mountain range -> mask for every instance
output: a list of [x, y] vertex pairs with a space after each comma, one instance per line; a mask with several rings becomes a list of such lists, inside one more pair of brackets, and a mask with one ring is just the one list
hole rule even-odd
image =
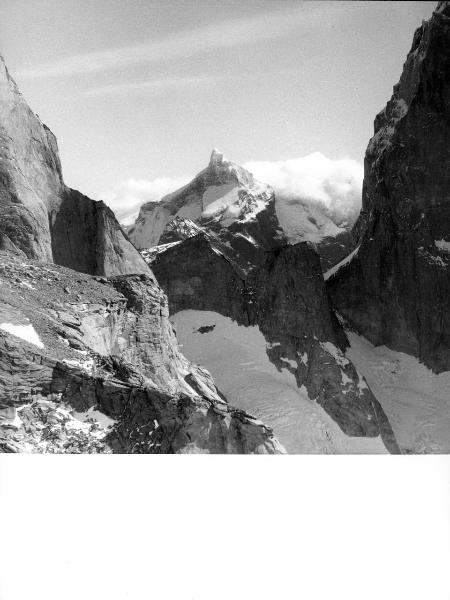
[[450, 268], [450, 80], [450, 2], [440, 2], [431, 19], [417, 30], [400, 79], [386, 107], [375, 119], [375, 132], [366, 151], [362, 206], [358, 221], [336, 224], [324, 210], [307, 202], [282, 202], [273, 189], [214, 149], [207, 166], [190, 183], [158, 201], [144, 204], [134, 225], [124, 231], [109, 208], [64, 185], [55, 136], [29, 108], [2, 60], [0, 64], [0, 450], [9, 452], [252, 453], [406, 453], [450, 451]]

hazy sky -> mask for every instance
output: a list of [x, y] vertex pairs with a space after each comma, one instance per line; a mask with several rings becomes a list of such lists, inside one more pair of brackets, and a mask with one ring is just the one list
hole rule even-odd
[[362, 162], [376, 113], [386, 104], [397, 81], [416, 27], [431, 14], [436, 2], [317, 2], [248, 0], [244, 1], [58, 0], [1, 0], [0, 47], [12, 74], [29, 103], [58, 138], [66, 183], [95, 198], [130, 180], [177, 179], [193, 175], [206, 165], [211, 149], [216, 146], [236, 162], [261, 161], [285, 161], [318, 152], [333, 160], [347, 158]]

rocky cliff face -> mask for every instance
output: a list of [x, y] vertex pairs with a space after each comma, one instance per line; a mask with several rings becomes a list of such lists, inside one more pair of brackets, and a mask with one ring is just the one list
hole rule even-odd
[[117, 276], [109, 279], [89, 276], [52, 264], [27, 260], [8, 252], [0, 252], [0, 447], [4, 451], [56, 452], [235, 453], [278, 453], [284, 451], [269, 429], [243, 411], [231, 408], [218, 390], [207, 371], [189, 362], [180, 352], [168, 315], [167, 299], [151, 274]]
[[119, 226], [112, 212], [101, 202], [95, 202], [64, 185], [55, 137], [28, 107], [1, 60], [0, 74], [0, 451], [58, 452], [235, 453], [279, 453], [285, 451], [268, 428], [243, 411], [230, 407], [206, 370], [189, 362], [181, 353], [168, 314], [167, 299], [146, 263]]
[[56, 139], [52, 133], [29, 108], [10, 75], [2, 58], [0, 56], [0, 248], [22, 253], [27, 257], [60, 264], [88, 273], [100, 275], [143, 272], [149, 270], [118, 224], [112, 212], [101, 202], [95, 202], [66, 186], [63, 181]]
[[354, 230], [357, 246], [350, 260], [328, 278], [328, 288], [336, 308], [352, 326], [376, 345], [381, 344], [414, 355], [437, 372], [450, 369], [450, 61], [450, 3], [441, 2], [431, 18], [416, 31], [399, 83], [395, 86], [392, 98], [375, 120], [375, 133], [368, 146], [366, 154], [362, 212]]
[[[363, 380], [342, 351], [346, 343], [345, 335], [330, 310], [317, 254], [305, 243], [281, 247], [266, 251], [260, 250], [259, 261], [250, 269], [239, 267], [239, 255], [229, 256], [226, 247], [222, 250], [211, 235], [201, 232], [180, 242], [170, 244], [153, 259], [152, 266], [158, 279], [169, 298], [171, 315], [187, 309], [193, 310], [212, 311], [231, 318], [239, 324], [258, 327], [266, 340], [268, 357], [279, 371], [286, 369], [294, 375], [298, 388], [305, 387], [309, 398], [320, 405], [338, 424], [347, 436], [381, 437], [391, 453], [398, 450], [392, 431], [382, 409]], [[283, 399], [273, 398], [274, 403], [280, 402], [281, 410]]]

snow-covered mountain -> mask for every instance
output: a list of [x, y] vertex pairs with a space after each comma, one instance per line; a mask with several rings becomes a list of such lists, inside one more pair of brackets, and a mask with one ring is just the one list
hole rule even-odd
[[[341, 441], [347, 437], [359, 439], [329, 446], [327, 450], [338, 452], [365, 452], [371, 447], [399, 451], [393, 433], [381, 407], [351, 363], [343, 355], [347, 342], [340, 325], [330, 310], [323, 280], [320, 261], [315, 249], [318, 241], [341, 231], [322, 215], [313, 223], [314, 208], [296, 213], [296, 220], [281, 212], [288, 235], [282, 230], [274, 192], [269, 186], [257, 182], [247, 170], [225, 159], [222, 154], [214, 149], [209, 165], [191, 183], [166, 197], [159, 203], [144, 206], [130, 237], [139, 245], [145, 245], [151, 240], [158, 245], [141, 250], [168, 296], [171, 316], [176, 323], [182, 311], [203, 311], [223, 323], [235, 323], [237, 336], [242, 339], [249, 335], [259, 339], [258, 352], [266, 356], [267, 372], [288, 370], [291, 387], [290, 397], [297, 397], [298, 403], [318, 403], [311, 411], [340, 431]], [[298, 452], [321, 447], [323, 431], [312, 430], [309, 443], [291, 445], [291, 451]], [[283, 390], [272, 384], [269, 393], [275, 411], [284, 411], [288, 397]], [[226, 361], [230, 360], [225, 338], [208, 336]], [[248, 367], [241, 361], [233, 378], [249, 390], [249, 384], [244, 384]], [[184, 338], [185, 351], [191, 356], [193, 337]], [[239, 400], [241, 408], [247, 404], [241, 393]], [[300, 423], [297, 419], [292, 426], [298, 429]], [[193, 318], [200, 322], [203, 317], [199, 314]], [[377, 440], [373, 446], [366, 438]]]
[[[267, 249], [286, 241], [291, 244], [307, 242], [315, 248], [321, 258], [323, 269], [328, 269], [348, 254], [352, 241], [350, 232], [356, 218], [336, 220], [331, 211], [322, 204], [300, 197], [286, 196], [281, 193], [275, 194], [272, 187], [255, 179], [250, 171], [225, 158], [216, 148], [212, 153], [208, 166], [187, 185], [166, 196], [159, 202], [151, 202], [144, 204], [134, 225], [128, 231], [131, 241], [140, 249], [149, 249], [175, 240], [173, 233], [174, 227], [179, 229], [180, 220], [187, 220], [209, 232], [214, 232], [224, 241], [235, 244], [236, 240], [228, 233], [239, 234], [248, 241]], [[175, 218], [178, 225], [170, 225]]]
[[189, 184], [166, 196], [160, 202], [143, 204], [135, 224], [129, 231], [130, 238], [137, 248], [142, 249], [157, 246], [166, 226], [174, 217], [186, 218], [206, 228], [218, 232], [223, 228], [246, 231], [255, 229], [265, 219], [263, 214], [273, 210], [274, 196], [273, 190], [267, 185], [255, 180], [251, 173], [238, 165], [224, 158], [222, 153], [215, 149], [212, 152], [208, 166], [195, 177]]

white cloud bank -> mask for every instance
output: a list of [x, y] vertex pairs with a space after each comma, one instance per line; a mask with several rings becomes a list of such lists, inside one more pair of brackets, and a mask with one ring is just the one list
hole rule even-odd
[[[338, 228], [352, 226], [360, 211], [363, 170], [362, 164], [350, 159], [332, 160], [319, 153], [314, 153], [305, 157], [279, 161], [252, 161], [243, 165], [259, 180], [269, 184], [274, 188], [277, 198], [277, 211], [283, 228], [294, 237], [303, 236], [308, 232], [311, 240], [311, 232], [318, 232], [319, 238], [325, 235], [336, 235]], [[176, 178], [160, 177], [153, 180], [141, 180], [129, 179], [118, 184], [109, 192], [103, 195], [102, 199], [112, 208], [121, 224], [127, 227], [135, 221], [141, 205], [149, 201], [158, 202], [164, 196], [188, 183], [193, 177], [184, 176]], [[314, 219], [314, 224], [310, 224], [310, 218]]]
[[363, 166], [354, 160], [348, 159], [332, 160], [320, 153], [316, 152], [305, 157], [272, 162], [268, 161], [252, 161], [243, 165], [258, 179], [269, 184], [274, 188], [278, 201], [292, 206], [309, 204], [318, 209], [333, 221], [338, 227], [353, 224], [360, 212], [363, 175]]

